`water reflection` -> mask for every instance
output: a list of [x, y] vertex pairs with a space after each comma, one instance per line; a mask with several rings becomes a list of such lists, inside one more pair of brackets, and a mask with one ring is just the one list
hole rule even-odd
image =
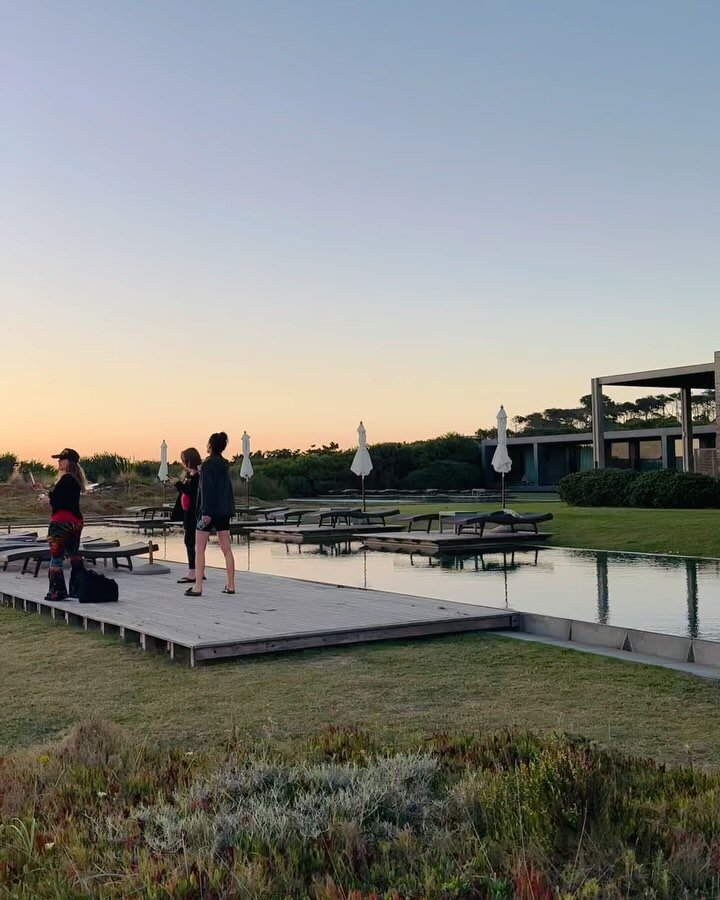
[[609, 588], [608, 565], [608, 554], [600, 552], [596, 556], [597, 605], [597, 621], [601, 624], [607, 624], [609, 619]]
[[687, 600], [688, 632], [691, 637], [698, 637], [698, 563], [694, 560], [688, 559], [685, 561], [686, 573]]

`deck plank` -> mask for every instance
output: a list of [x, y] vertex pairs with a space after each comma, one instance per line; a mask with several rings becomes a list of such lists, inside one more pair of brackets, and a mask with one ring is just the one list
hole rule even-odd
[[209, 568], [202, 598], [184, 597], [185, 586], [175, 582], [186, 570], [181, 564], [169, 563], [170, 574], [145, 576], [123, 570], [111, 572], [119, 584], [120, 602], [115, 604], [44, 603], [47, 584], [44, 571], [37, 579], [21, 575], [16, 565], [0, 575], [0, 591], [6, 603], [23, 603], [33, 610], [54, 608], [56, 617], [67, 613], [72, 620], [80, 617], [85, 627], [118, 629], [196, 651], [197, 660], [241, 656], [254, 652], [276, 652], [300, 647], [325, 646], [368, 640], [514, 626], [516, 618], [512, 611], [449, 601], [245, 572], [237, 572], [235, 596], [220, 593], [225, 582], [223, 570]]

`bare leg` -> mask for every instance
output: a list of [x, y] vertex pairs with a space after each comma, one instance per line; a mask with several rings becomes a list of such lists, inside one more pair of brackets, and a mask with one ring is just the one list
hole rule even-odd
[[231, 547], [230, 531], [217, 531], [218, 542], [225, 559], [227, 578], [227, 586], [228, 590], [235, 591], [235, 567], [234, 558]]
[[198, 530], [196, 533], [196, 563], [194, 591], [198, 593], [202, 593], [202, 588], [205, 569], [205, 553], [210, 534], [206, 531]]

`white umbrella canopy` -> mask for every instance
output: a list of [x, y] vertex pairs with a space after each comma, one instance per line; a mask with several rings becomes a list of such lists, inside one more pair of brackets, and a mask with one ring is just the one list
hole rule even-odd
[[358, 447], [351, 466], [351, 471], [355, 474], [361, 477], [363, 510], [365, 510], [365, 477], [370, 474], [373, 468], [372, 461], [367, 446], [367, 436], [365, 428], [361, 420], [357, 431], [358, 435]]
[[361, 421], [357, 431], [358, 435], [358, 448], [351, 466], [351, 471], [355, 474], [362, 477], [369, 475], [373, 468], [372, 461], [367, 446], [367, 436], [365, 427]]
[[248, 479], [252, 477], [254, 473], [251, 461], [250, 437], [245, 430], [242, 437], [242, 452], [243, 458], [240, 471], [240, 476], [243, 478]]
[[503, 510], [505, 507], [505, 475], [511, 471], [512, 465], [512, 461], [509, 455], [507, 447], [507, 415], [502, 404], [497, 415], [497, 446], [491, 462], [492, 467], [497, 473], [501, 474], [502, 484], [501, 503]]
[[167, 481], [169, 476], [169, 471], [167, 457], [168, 445], [163, 439], [160, 450], [160, 464], [158, 472], [158, 479], [161, 483]]

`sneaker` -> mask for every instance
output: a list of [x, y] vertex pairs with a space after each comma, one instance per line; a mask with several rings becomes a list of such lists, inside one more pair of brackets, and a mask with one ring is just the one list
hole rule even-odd
[[63, 601], [68, 599], [68, 594], [62, 595], [55, 592], [49, 592], [44, 599], [45, 602], [58, 602]]

